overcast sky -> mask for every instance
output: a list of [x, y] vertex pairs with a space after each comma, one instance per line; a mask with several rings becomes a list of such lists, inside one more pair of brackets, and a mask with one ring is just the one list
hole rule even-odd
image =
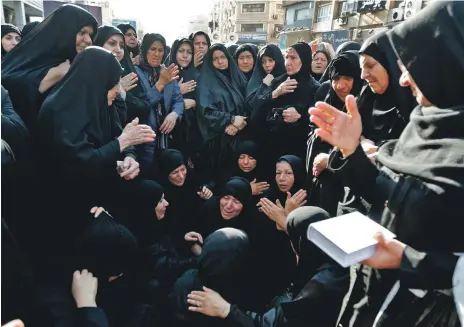
[[111, 5], [114, 11], [115, 18], [128, 19], [133, 19], [138, 18], [143, 24], [145, 33], [153, 32], [162, 34], [166, 38], [169, 45], [180, 35], [186, 36], [188, 22], [191, 16], [196, 15], [208, 15], [212, 9], [213, 0], [111, 0]]

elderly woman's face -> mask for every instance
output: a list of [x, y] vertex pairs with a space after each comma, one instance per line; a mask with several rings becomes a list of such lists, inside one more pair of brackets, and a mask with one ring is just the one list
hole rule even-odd
[[288, 75], [293, 75], [299, 72], [302, 66], [302, 62], [296, 50], [292, 48], [289, 48], [286, 54], [285, 60], [286, 70]]
[[389, 76], [387, 70], [376, 60], [371, 56], [364, 54], [360, 55], [361, 77], [362, 79], [367, 81], [372, 91], [377, 94], [383, 94], [387, 89], [389, 85]]
[[220, 200], [220, 208], [221, 216], [226, 220], [232, 219], [238, 216], [241, 212], [243, 208], [243, 204], [237, 199], [234, 197], [230, 195], [224, 195]]
[[338, 76], [334, 78], [333, 78], [331, 84], [332, 82], [332, 87], [335, 92], [340, 99], [344, 101], [347, 95], [349, 95], [353, 87], [354, 80], [352, 77], [346, 76]]
[[316, 54], [312, 60], [312, 65], [311, 63], [312, 68], [312, 72], [316, 74], [323, 74], [325, 71], [328, 65], [328, 62], [327, 57], [324, 55], [325, 54], [320, 52]]

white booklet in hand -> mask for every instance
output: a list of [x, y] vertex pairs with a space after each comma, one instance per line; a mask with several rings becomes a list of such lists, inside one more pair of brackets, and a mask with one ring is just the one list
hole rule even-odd
[[379, 232], [383, 233], [385, 239], [394, 239], [396, 235], [366, 216], [358, 212], [352, 213], [314, 223], [309, 226], [306, 237], [342, 266], [345, 267], [361, 262], [372, 257], [376, 250], [377, 242], [374, 238], [375, 233]]

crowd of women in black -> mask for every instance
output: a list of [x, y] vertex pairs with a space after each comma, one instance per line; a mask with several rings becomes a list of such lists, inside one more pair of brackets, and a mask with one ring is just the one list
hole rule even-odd
[[[439, 0], [392, 30], [372, 36], [361, 45], [347, 41], [333, 54], [321, 48], [313, 53], [306, 42], [297, 42], [284, 52], [271, 43], [259, 49], [249, 44], [228, 47], [212, 43], [203, 31], [177, 40], [169, 47], [161, 34], [148, 33], [139, 45], [135, 28], [128, 24], [98, 27], [96, 19], [81, 7], [64, 4], [43, 21], [20, 31], [13, 25], [2, 25], [2, 322], [20, 318], [29, 326], [321, 326], [459, 326], [457, 297], [453, 297], [453, 273], [464, 246], [462, 235], [464, 184], [464, 3]], [[376, 234], [379, 245], [373, 258], [345, 270], [306, 238], [309, 224], [353, 211], [361, 211], [397, 234], [397, 240], [387, 240]]]

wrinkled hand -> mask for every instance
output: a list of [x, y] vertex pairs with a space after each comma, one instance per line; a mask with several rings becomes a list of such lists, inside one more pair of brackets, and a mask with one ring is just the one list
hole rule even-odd
[[78, 308], [87, 307], [96, 307], [96, 298], [98, 286], [98, 281], [96, 277], [93, 277], [93, 274], [86, 269], [81, 271], [83, 272], [75, 271], [73, 275], [72, 290], [72, 294]]
[[231, 123], [230, 126], [229, 124], [225, 130], [225, 133], [231, 136], [235, 136], [238, 132], [240, 130], [233, 125]]
[[233, 126], [235, 127], [239, 130], [241, 130], [245, 128], [247, 124], [246, 121], [247, 117], [241, 116], [235, 116]]
[[222, 298], [220, 294], [206, 287], [203, 287], [203, 291], [192, 291], [188, 296], [187, 302], [191, 305], [188, 309], [191, 311], [201, 313], [208, 316], [214, 317], [225, 318], [229, 315], [230, 309], [230, 304]]
[[98, 207], [96, 206], [91, 208], [90, 213], [94, 215], [94, 218], [96, 218], [103, 212], [107, 213], [108, 214], [103, 207]]
[[300, 207], [305, 205], [307, 202], [306, 197], [307, 199], [307, 193], [305, 190], [301, 189], [292, 196], [291, 192], [287, 192], [287, 199], [285, 205], [285, 209], [286, 215], [290, 214], [292, 211]]
[[263, 193], [267, 190], [269, 189], [270, 185], [266, 182], [256, 182], [256, 179], [255, 179], [250, 183], [252, 190], [252, 195], [259, 195]]
[[68, 60], [64, 61], [64, 62], [53, 68], [52, 68], [57, 77], [57, 78], [61, 80], [66, 74], [69, 70], [70, 66], [70, 61]]
[[135, 73], [130, 73], [120, 79], [120, 84], [122, 88], [125, 92], [127, 92], [133, 89], [137, 86], [138, 78], [137, 74]]
[[376, 269], [394, 269], [399, 267], [401, 263], [403, 255], [404, 250], [406, 246], [405, 244], [395, 239], [385, 240], [383, 233], [377, 233], [374, 237], [378, 242], [376, 251], [373, 256], [369, 259], [364, 261], [363, 263], [372, 267]]
[[172, 64], [168, 67], [166, 68], [164, 64], [160, 66], [162, 67], [161, 68], [159, 80], [164, 86], [178, 79], [179, 77], [179, 71], [178, 67], [174, 64]]
[[202, 235], [196, 232], [192, 231], [193, 232], [189, 232], [185, 235], [184, 239], [189, 242], [198, 242], [202, 244], [203, 244], [203, 240]]
[[150, 126], [141, 124], [139, 126], [139, 119], [135, 118], [132, 122], [128, 123], [124, 129], [120, 137], [118, 138], [120, 142], [122, 148], [129, 146], [153, 142], [156, 136], [155, 132], [154, 132]]
[[192, 99], [184, 99], [184, 109], [187, 110], [191, 109], [196, 107], [196, 101]]
[[293, 93], [296, 88], [297, 88], [298, 82], [295, 80], [288, 77], [287, 80], [286, 80], [279, 85], [276, 90], [274, 90], [272, 94], [274, 99], [275, 98], [276, 98], [289, 93]]
[[285, 123], [293, 123], [297, 121], [301, 118], [301, 116], [294, 107], [290, 107], [290, 108], [284, 110], [282, 115]]
[[178, 83], [181, 90], [182, 95], [184, 95], [195, 90], [196, 86], [196, 81], [192, 80], [184, 83], [182, 78]]
[[313, 163], [313, 167], [312, 172], [313, 172], [313, 176], [317, 177], [327, 168], [328, 164], [329, 154], [323, 153], [319, 153], [315, 158]]
[[171, 133], [175, 126], [178, 118], [178, 116], [176, 112], [172, 112], [168, 114], [164, 120], [160, 128], [160, 132], [164, 134], [168, 134]]
[[117, 169], [120, 176], [120, 177], [126, 179], [124, 180], [129, 180], [133, 179], [139, 175], [140, 171], [140, 166], [138, 162], [133, 158], [129, 156], [125, 157], [124, 161], [118, 161], [117, 164]]
[[285, 208], [281, 204], [279, 200], [274, 203], [266, 198], [261, 198], [258, 204], [259, 210], [265, 214], [266, 216], [277, 224], [278, 229], [286, 230], [286, 222], [287, 214]]
[[210, 199], [213, 195], [213, 193], [210, 189], [205, 186], [203, 186], [202, 190], [196, 193], [203, 199], [206, 200]]
[[204, 55], [200, 52], [198, 52], [194, 54], [194, 66], [197, 67], [201, 65], [202, 63], [203, 65], [203, 61]]
[[352, 154], [356, 149], [360, 142], [362, 127], [361, 119], [354, 96], [348, 95], [345, 101], [348, 113], [345, 113], [326, 103], [322, 102], [317, 102], [315, 107], [309, 109], [309, 113], [311, 116], [311, 121], [320, 128], [315, 130], [317, 134], [325, 141], [334, 146], [339, 148], [345, 158]]
[[11, 321], [2, 326], [3, 327], [25, 327], [23, 322], [21, 320], [17, 319], [12, 321]]

